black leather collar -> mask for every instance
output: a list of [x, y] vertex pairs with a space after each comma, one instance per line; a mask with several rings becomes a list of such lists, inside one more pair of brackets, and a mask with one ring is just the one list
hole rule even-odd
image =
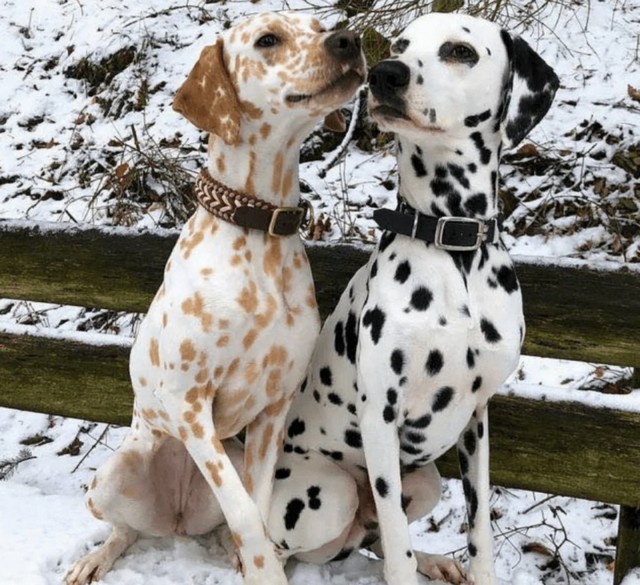
[[389, 231], [434, 244], [438, 248], [451, 251], [470, 251], [477, 250], [484, 242], [491, 243], [497, 243], [499, 239], [499, 233], [502, 227], [502, 215], [486, 220], [482, 220], [463, 217], [444, 216], [438, 217], [423, 214], [403, 203], [396, 211], [389, 209], [379, 209], [373, 212], [373, 218], [381, 229]]

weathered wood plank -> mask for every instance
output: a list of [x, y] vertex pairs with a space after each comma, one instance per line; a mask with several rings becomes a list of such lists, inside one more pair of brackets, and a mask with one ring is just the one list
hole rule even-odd
[[[640, 414], [593, 408], [578, 403], [548, 402], [497, 395], [492, 402], [490, 418], [492, 481], [496, 484], [636, 506], [640, 505]], [[4, 334], [0, 333], [0, 405], [16, 408], [122, 424], [129, 424], [132, 405], [132, 397], [127, 375], [128, 348], [116, 346], [92, 346], [62, 340]], [[449, 453], [438, 464], [447, 476], [458, 476], [455, 454]]]
[[[177, 234], [157, 234], [90, 228], [63, 229], [58, 226], [25, 224], [0, 220], [0, 297], [22, 299], [139, 312], [145, 311], [161, 281], [163, 268]], [[528, 329], [524, 352], [532, 355], [580, 360], [628, 366], [640, 366], [640, 271], [594, 271], [587, 268], [558, 267], [519, 263], [518, 273], [522, 283]], [[369, 251], [341, 244], [337, 246], [312, 246], [308, 249], [317, 286], [319, 304], [324, 317], [332, 309], [353, 272], [366, 261]]]
[[53, 339], [34, 336], [0, 333], [0, 406], [125, 425], [130, 424], [133, 396], [128, 377], [128, 365], [129, 349], [119, 345], [92, 345], [61, 339]]

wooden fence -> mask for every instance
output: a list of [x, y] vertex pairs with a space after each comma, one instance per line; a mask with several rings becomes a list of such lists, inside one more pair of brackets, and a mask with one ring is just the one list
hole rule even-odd
[[[493, 484], [620, 504], [619, 526], [614, 582], [618, 585], [631, 567], [640, 566], [640, 413], [631, 409], [594, 407], [583, 401], [553, 401], [498, 395], [491, 402], [491, 477]], [[174, 233], [142, 233], [118, 229], [76, 228], [0, 220], [0, 298], [20, 299], [144, 313], [161, 281], [164, 264], [178, 236]], [[516, 264], [523, 291], [527, 326], [525, 354], [635, 367], [634, 386], [640, 385], [640, 271], [626, 267], [600, 271], [576, 264], [555, 265], [520, 261]], [[129, 348], [119, 344], [92, 345], [72, 340], [0, 332], [0, 406], [121, 424], [129, 423], [132, 403], [127, 366]], [[367, 250], [344, 246], [311, 246], [308, 250], [316, 282], [319, 305], [324, 318], [336, 303], [349, 278], [368, 256]], [[450, 452], [437, 464], [445, 476], [458, 476], [455, 454]]]

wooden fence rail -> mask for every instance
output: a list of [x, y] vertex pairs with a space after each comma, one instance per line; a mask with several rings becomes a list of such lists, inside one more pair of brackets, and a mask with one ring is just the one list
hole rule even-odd
[[[630, 566], [640, 565], [640, 456], [640, 412], [629, 409], [595, 408], [584, 402], [542, 400], [500, 395], [491, 400], [491, 477], [494, 484], [621, 504], [615, 583], [619, 583]], [[161, 281], [164, 264], [177, 237], [176, 233], [143, 233], [114, 229], [78, 228], [0, 221], [0, 297], [138, 312], [145, 311]], [[521, 261], [516, 264], [523, 291], [527, 324], [525, 354], [634, 367], [640, 372], [640, 269], [595, 270], [579, 264], [554, 265]], [[132, 402], [127, 370], [128, 348], [120, 343], [95, 346], [83, 341], [0, 332], [0, 406], [4, 406], [128, 425]], [[370, 250], [344, 246], [309, 246], [308, 251], [316, 281], [319, 306], [324, 317], [330, 311], [353, 272], [365, 262]], [[445, 475], [458, 476], [454, 453], [448, 453], [438, 464]]]

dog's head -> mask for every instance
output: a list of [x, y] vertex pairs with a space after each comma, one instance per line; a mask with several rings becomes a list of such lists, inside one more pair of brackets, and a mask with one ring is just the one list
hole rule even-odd
[[240, 139], [240, 128], [243, 120], [257, 120], [263, 125], [280, 116], [286, 116], [290, 125], [313, 123], [329, 115], [328, 124], [338, 129], [340, 117], [331, 113], [351, 97], [365, 79], [365, 64], [359, 37], [354, 33], [345, 31], [327, 32], [317, 19], [307, 15], [284, 13], [263, 13], [249, 18], [224, 32], [212, 46], [205, 47], [186, 81], [179, 89], [173, 103], [174, 108], [201, 129], [217, 135], [229, 144], [236, 144]]
[[405, 29], [391, 46], [391, 57], [372, 68], [369, 74], [369, 113], [382, 129], [394, 132], [420, 143], [427, 137], [430, 141], [462, 139], [477, 131], [487, 130], [500, 134], [504, 147], [512, 147], [519, 143], [548, 111], [559, 83], [554, 71], [520, 37], [512, 35], [491, 22], [465, 15], [432, 13], [418, 18]]

